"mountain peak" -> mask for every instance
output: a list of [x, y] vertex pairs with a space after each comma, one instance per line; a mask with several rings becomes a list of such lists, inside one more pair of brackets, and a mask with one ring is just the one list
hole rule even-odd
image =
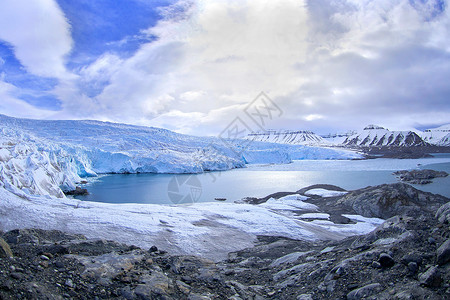
[[369, 124], [371, 125], [367, 125], [363, 130], [372, 130], [379, 129], [388, 130], [385, 128], [377, 125]]

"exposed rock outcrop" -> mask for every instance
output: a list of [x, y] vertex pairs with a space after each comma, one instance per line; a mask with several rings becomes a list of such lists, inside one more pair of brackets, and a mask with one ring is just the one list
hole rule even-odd
[[378, 186], [365, 188], [350, 192], [336, 201], [336, 205], [340, 205], [351, 208], [358, 214], [368, 217], [376, 217], [386, 219], [398, 215], [419, 216], [425, 213], [434, 213], [442, 205], [449, 201], [447, 198], [442, 196], [420, 191], [407, 184], [401, 183], [387, 184]]
[[438, 171], [427, 169], [423, 170], [410, 170], [412, 171], [405, 170], [397, 171], [393, 173], [393, 174], [398, 176], [399, 180], [405, 182], [413, 184], [427, 184], [432, 182], [432, 179], [440, 177], [447, 177], [448, 173], [444, 171]]

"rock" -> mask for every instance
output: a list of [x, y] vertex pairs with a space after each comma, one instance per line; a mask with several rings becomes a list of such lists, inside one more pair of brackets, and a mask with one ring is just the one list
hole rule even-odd
[[450, 223], [450, 202], [447, 202], [447, 203], [441, 206], [437, 211], [435, 217], [442, 223]]
[[309, 252], [294, 252], [281, 257], [273, 261], [269, 266], [270, 267], [274, 267], [278, 266], [282, 264], [287, 264], [292, 263], [299, 259], [299, 258], [303, 256], [311, 253], [311, 251], [307, 251]]
[[66, 190], [65, 195], [80, 196], [89, 195], [89, 191], [88, 193], [87, 189], [84, 189], [78, 186], [77, 186], [75, 190], [67, 191]]
[[441, 275], [439, 270], [437, 266], [434, 266], [429, 268], [426, 272], [421, 274], [419, 278], [420, 283], [426, 286], [431, 287], [439, 287], [442, 281]]
[[436, 252], [437, 258], [437, 262], [439, 265], [443, 265], [450, 261], [450, 239], [449, 239], [443, 243], [437, 250]]
[[107, 285], [118, 276], [130, 271], [134, 266], [134, 264], [142, 260], [143, 256], [142, 254], [131, 253], [119, 255], [118, 253], [112, 252], [105, 254], [91, 257], [87, 256], [73, 255], [66, 255], [67, 258], [73, 258], [79, 261], [85, 268], [81, 275], [82, 279], [95, 279], [102, 282], [103, 285]]
[[372, 263], [372, 267], [378, 269], [382, 267], [380, 263], [377, 261], [373, 261]]
[[40, 261], [39, 264], [41, 266], [44, 268], [47, 268], [49, 266], [49, 262], [47, 261]]
[[393, 174], [398, 176], [400, 181], [402, 181], [414, 184], [427, 184], [433, 182], [429, 179], [433, 179], [439, 177], [445, 177], [449, 174], [443, 171], [438, 171], [427, 169], [424, 170], [413, 170], [409, 171], [405, 170], [399, 171], [394, 172]]
[[176, 283], [177, 288], [184, 294], [186, 295], [190, 294], [191, 290], [190, 286], [187, 284], [179, 280], [177, 280]]
[[20, 280], [24, 278], [24, 274], [17, 272], [12, 272], [10, 275], [13, 279]]
[[409, 262], [407, 266], [409, 271], [410, 271], [411, 274], [415, 274], [418, 270], [418, 266], [416, 262]]
[[135, 290], [135, 294], [139, 297], [145, 299], [149, 298], [153, 299], [157, 295], [169, 295], [172, 291], [172, 287], [170, 279], [163, 273], [155, 270], [149, 275], [142, 276], [140, 280], [143, 284], [138, 284]]
[[48, 261], [49, 259], [50, 258], [45, 255], [41, 255], [40, 258], [41, 260], [45, 260]]
[[299, 300], [313, 300], [312, 295], [310, 294], [301, 294], [299, 295], [298, 295], [296, 299]]
[[43, 255], [50, 259], [54, 258], [53, 254], [52, 254], [48, 252], [45, 252], [41, 254]]
[[381, 253], [379, 257], [378, 262], [380, 263], [381, 267], [386, 268], [392, 267], [395, 263], [394, 259], [388, 254], [386, 253]]
[[54, 266], [59, 269], [65, 268], [65, 264], [64, 263], [60, 261], [56, 261], [55, 263], [54, 261]]
[[[189, 295], [187, 299], [190, 300], [210, 300], [211, 298], [207, 296], [202, 295], [194, 293], [193, 293]], [[237, 297], [235, 298], [234, 298], [235, 300], [239, 300], [241, 298]], [[232, 296], [230, 299], [233, 299], [233, 298]]]
[[411, 262], [413, 262], [419, 265], [422, 263], [422, 258], [420, 254], [412, 252], [409, 253], [405, 255], [401, 258], [401, 262], [406, 265], [407, 265]]
[[350, 192], [337, 200], [335, 206], [343, 205], [351, 208], [358, 214], [367, 217], [375, 217], [385, 219], [398, 215], [405, 215], [415, 217], [421, 215], [425, 212], [435, 212], [440, 206], [449, 201], [446, 197], [421, 191], [407, 184], [402, 183], [386, 184], [372, 187], [373, 186]]
[[149, 250], [149, 252], [157, 252], [158, 250], [159, 249], [155, 246], [151, 246]]
[[378, 283], [373, 283], [354, 290], [353, 290], [347, 294], [347, 299], [350, 300], [357, 300], [372, 296], [376, 294], [382, 290], [382, 286]]
[[65, 285], [71, 288], [75, 287], [74, 286], [74, 284], [72, 280], [71, 279], [67, 279], [65, 282]]
[[12, 251], [11, 251], [10, 247], [7, 242], [0, 237], [0, 258], [9, 258], [13, 257]]

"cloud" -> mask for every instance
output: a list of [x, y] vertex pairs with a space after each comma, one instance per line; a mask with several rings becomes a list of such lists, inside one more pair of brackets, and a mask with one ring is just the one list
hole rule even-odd
[[[25, 67], [43, 76], [48, 73], [59, 74], [59, 83], [52, 92], [61, 100], [62, 110], [53, 117], [74, 118], [90, 118], [164, 127], [185, 133], [218, 135], [236, 116], [242, 116], [244, 107], [264, 90], [284, 112], [283, 117], [274, 121], [271, 128], [308, 129], [324, 133], [330, 131], [360, 128], [369, 123], [376, 123], [395, 129], [409, 128], [414, 126], [449, 122], [450, 104], [448, 97], [450, 90], [447, 80], [450, 76], [450, 12], [447, 1], [380, 0], [376, 1], [344, 0], [278, 0], [229, 1], [215, 0], [183, 0], [160, 9], [161, 18], [156, 25], [140, 31], [140, 35], [152, 37], [151, 41], [143, 39], [135, 52], [125, 57], [116, 54], [106, 45], [102, 54], [88, 64], [72, 71], [77, 75], [65, 77], [64, 58], [71, 48], [70, 29], [63, 14], [52, 1], [31, 2], [33, 6], [47, 7], [60, 29], [56, 33], [44, 28], [36, 38], [44, 60], [48, 59], [49, 69], [43, 68], [32, 55], [22, 55], [20, 59]], [[18, 38], [8, 37], [18, 56], [20, 49], [35, 49]], [[46, 39], [57, 38], [60, 45], [51, 51], [44, 47]], [[29, 16], [34, 23], [39, 17]], [[20, 6], [10, 4], [18, 11]]]
[[0, 5], [0, 39], [7, 41], [14, 47], [15, 55], [30, 73], [41, 76], [50, 77], [63, 77], [68, 75], [64, 65], [64, 57], [70, 52], [73, 42], [70, 35], [70, 27], [62, 12], [56, 2], [52, 0], [3, 0]]
[[16, 87], [1, 80], [0, 81], [0, 114], [13, 115], [11, 116], [26, 118], [32, 118], [38, 116], [45, 118], [50, 116], [55, 112], [43, 109], [39, 109], [13, 96], [20, 94], [20, 90]]

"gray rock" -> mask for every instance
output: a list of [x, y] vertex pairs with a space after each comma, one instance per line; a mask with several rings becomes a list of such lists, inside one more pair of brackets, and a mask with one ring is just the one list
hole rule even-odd
[[440, 272], [437, 266], [434, 266], [429, 268], [426, 272], [421, 274], [419, 278], [420, 283], [426, 286], [431, 287], [437, 287], [441, 285], [442, 279]]
[[353, 290], [347, 294], [347, 299], [350, 300], [357, 300], [372, 296], [378, 293], [382, 290], [382, 288], [381, 284], [377, 283], [373, 283], [354, 290]]
[[65, 285], [71, 288], [75, 287], [74, 286], [74, 284], [72, 280], [71, 279], [67, 279], [65, 282]]
[[20, 280], [24, 278], [24, 274], [17, 272], [12, 272], [10, 275], [13, 279]]
[[281, 257], [273, 261], [269, 266], [270, 267], [274, 267], [278, 266], [282, 264], [287, 264], [292, 263], [296, 261], [301, 257], [305, 255], [309, 254], [313, 251], [310, 251], [306, 252], [294, 252]]
[[40, 258], [41, 260], [45, 260], [48, 261], [49, 259], [49, 257], [45, 255], [41, 255]]
[[0, 239], [0, 258], [8, 258], [13, 257], [12, 251], [11, 250], [7, 242], [1, 238]]
[[312, 295], [310, 294], [301, 294], [299, 295], [298, 295], [296, 299], [299, 300], [313, 300]]
[[173, 290], [173, 288], [170, 279], [166, 275], [161, 272], [156, 271], [152, 271], [151, 275], [146, 275], [142, 276], [140, 280], [141, 280], [142, 284], [138, 284], [134, 292], [137, 296], [145, 299], [153, 297], [156, 295], [169, 295]]
[[437, 262], [439, 265], [443, 265], [450, 261], [450, 239], [449, 239], [443, 243], [437, 250], [436, 252], [437, 256]]
[[378, 261], [383, 268], [387, 268], [392, 267], [395, 263], [394, 259], [388, 254], [386, 253], [381, 253], [379, 257]]
[[407, 266], [409, 271], [413, 274], [414, 274], [418, 271], [418, 267], [417, 263], [413, 262], [409, 262]]
[[372, 263], [372, 267], [375, 268], [379, 269], [380, 267], [381, 269], [381, 264], [377, 261], [373, 261]]
[[436, 214], [436, 218], [442, 223], [450, 223], [450, 202], [447, 202], [447, 203], [443, 205], [437, 210]]
[[[201, 295], [194, 293], [193, 293], [189, 295], [187, 299], [190, 300], [210, 300], [211, 298], [207, 296]], [[237, 300], [241, 299], [238, 297], [233, 298]]]
[[401, 262], [406, 265], [407, 265], [411, 262], [413, 262], [419, 265], [422, 263], [422, 257], [420, 254], [412, 252], [410, 252], [402, 257]]
[[448, 198], [442, 196], [429, 193], [418, 190], [407, 184], [399, 183], [393, 184], [386, 184], [362, 189], [350, 192], [337, 201], [335, 205], [343, 205], [351, 208], [357, 213], [366, 217], [376, 217], [384, 219], [390, 218], [396, 215], [406, 215], [415, 217], [423, 214], [423, 212], [434, 212], [443, 204], [448, 202]]
[[429, 179], [433, 179], [439, 177], [445, 177], [449, 174], [443, 171], [438, 171], [427, 169], [424, 170], [413, 170], [409, 171], [405, 170], [399, 171], [394, 172], [393, 174], [398, 176], [400, 181], [408, 182], [414, 184], [427, 184], [433, 182]]
[[77, 260], [86, 267], [82, 274], [82, 278], [95, 278], [97, 279], [101, 277], [109, 279], [112, 279], [118, 275], [128, 271], [132, 269], [135, 263], [141, 261], [144, 255], [140, 254], [135, 254], [133, 253], [120, 255], [113, 252], [93, 257], [89, 257], [77, 255], [66, 255], [66, 257], [78, 259]]

